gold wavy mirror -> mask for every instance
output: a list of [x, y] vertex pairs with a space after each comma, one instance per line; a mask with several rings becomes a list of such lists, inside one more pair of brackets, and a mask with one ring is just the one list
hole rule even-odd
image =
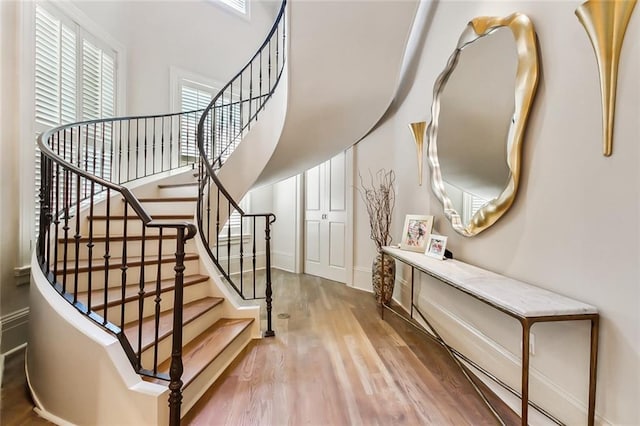
[[479, 17], [470, 22], [461, 36], [456, 48], [434, 86], [434, 98], [431, 110], [432, 120], [427, 129], [428, 157], [431, 170], [432, 189], [443, 205], [445, 214], [456, 231], [466, 236], [476, 235], [496, 222], [512, 205], [518, 188], [521, 163], [521, 146], [527, 120], [538, 82], [538, 56], [535, 31], [531, 22], [527, 16], [517, 13], [504, 18], [490, 17]]

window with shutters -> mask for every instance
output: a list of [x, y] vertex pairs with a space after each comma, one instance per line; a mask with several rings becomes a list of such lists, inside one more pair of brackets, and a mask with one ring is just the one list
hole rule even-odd
[[[34, 128], [37, 133], [41, 133], [50, 128], [64, 124], [114, 116], [116, 111], [116, 78], [117, 56], [115, 50], [96, 38], [92, 34], [51, 5], [37, 4], [35, 8], [35, 28], [34, 117]], [[87, 152], [82, 155], [92, 159], [102, 152], [109, 152], [112, 141], [109, 128], [105, 128], [104, 142], [85, 144]], [[109, 179], [111, 175], [110, 157], [103, 160], [88, 162], [88, 171], [98, 176]], [[35, 159], [35, 206], [39, 205], [40, 165], [40, 153], [36, 146]], [[38, 211], [36, 208], [34, 229], [37, 231]], [[72, 195], [77, 192], [72, 188]], [[68, 150], [72, 149], [69, 143]]]
[[216, 0], [217, 3], [221, 4], [235, 12], [245, 16], [249, 15], [249, 0]]
[[467, 192], [463, 192], [463, 210], [462, 215], [463, 223], [469, 223], [477, 211], [487, 203], [487, 200], [484, 199]]
[[[236, 100], [221, 97], [214, 107], [215, 124], [205, 126], [205, 140], [210, 140], [213, 133], [214, 139], [214, 158], [220, 158], [219, 164], [223, 164], [236, 148], [240, 141], [241, 131], [240, 103]], [[177, 77], [179, 100], [179, 107], [182, 112], [204, 110], [219, 91], [219, 89], [209, 84], [205, 84], [193, 78]], [[192, 142], [199, 123], [194, 119], [185, 119], [180, 121], [180, 156], [187, 161], [192, 161], [199, 155], [197, 147]], [[229, 220], [221, 231], [221, 237], [228, 236], [228, 227], [231, 226], [231, 234], [235, 236], [240, 234], [240, 225], [241, 219], [239, 214], [233, 209]], [[248, 198], [241, 202], [241, 208], [245, 209]], [[247, 227], [243, 225], [243, 233], [248, 233]]]

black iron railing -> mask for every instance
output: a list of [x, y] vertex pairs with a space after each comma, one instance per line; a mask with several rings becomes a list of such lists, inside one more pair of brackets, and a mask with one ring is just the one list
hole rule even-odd
[[[220, 92], [205, 110], [161, 115], [103, 119], [65, 125], [46, 132], [37, 139], [41, 153], [40, 208], [36, 254], [40, 268], [55, 290], [80, 312], [117, 337], [136, 371], [140, 374], [169, 381], [170, 424], [179, 425], [182, 394], [182, 316], [185, 263], [192, 258], [185, 251], [185, 243], [199, 231], [193, 224], [179, 220], [161, 220], [150, 215], [125, 183], [181, 167], [199, 168], [199, 191], [197, 215], [199, 230], [209, 254], [231, 285], [246, 299], [266, 298], [267, 312], [267, 336], [274, 335], [271, 318], [270, 226], [275, 220], [273, 213], [251, 214], [243, 212], [214, 175], [256, 120], [279, 81], [285, 58], [285, 2], [266, 40], [251, 60]], [[160, 315], [170, 302], [172, 342], [169, 371], [163, 373], [158, 366]], [[153, 339], [143, 338], [143, 317], [153, 317]], [[223, 217], [230, 217], [235, 210], [241, 218], [238, 228], [221, 226]], [[139, 234], [133, 235], [128, 226], [134, 221], [141, 224]], [[99, 233], [95, 227], [97, 217], [104, 221]], [[170, 290], [174, 293], [172, 302], [165, 296]], [[264, 239], [257, 238], [264, 225]]]
[[[195, 163], [196, 158], [184, 154], [195, 151], [195, 125], [201, 111], [173, 114], [97, 120], [62, 126], [46, 132], [38, 139], [41, 157], [40, 208], [37, 256], [41, 270], [57, 292], [83, 314], [117, 336], [135, 370], [140, 374], [169, 381], [171, 417], [179, 420], [181, 394], [182, 350], [182, 299], [185, 263], [185, 243], [197, 233], [195, 225], [184, 221], [155, 220], [145, 209], [140, 202], [122, 183]], [[160, 312], [168, 302], [174, 307], [171, 331], [173, 335], [172, 358], [169, 373], [160, 372], [158, 366]], [[142, 343], [144, 311], [154, 312], [155, 340]], [[141, 223], [141, 235], [128, 235], [128, 224], [134, 221]], [[96, 216], [105, 219], [100, 234], [94, 229]], [[143, 361], [143, 353], [150, 348], [154, 355], [152, 361]], [[173, 243], [174, 251], [163, 251], [163, 243]], [[169, 289], [174, 293], [173, 301], [162, 298]], [[127, 253], [136, 244], [137, 254]], [[120, 230], [114, 230], [117, 222], [122, 223]], [[153, 250], [151, 241], [157, 242]]]
[[[271, 312], [272, 308], [272, 293], [270, 247], [270, 228], [276, 218], [272, 213], [256, 214], [247, 214], [226, 190], [216, 175], [216, 170], [223, 166], [224, 162], [256, 121], [279, 83], [285, 65], [286, 27], [286, 1], [283, 1], [277, 18], [268, 36], [253, 57], [213, 99], [204, 112], [199, 122], [197, 135], [200, 154], [199, 171], [199, 193], [197, 209], [197, 220], [200, 236], [209, 255], [227, 281], [243, 299], [266, 299], [267, 327], [264, 336], [273, 336]], [[264, 226], [265, 240], [256, 238], [261, 226]]]

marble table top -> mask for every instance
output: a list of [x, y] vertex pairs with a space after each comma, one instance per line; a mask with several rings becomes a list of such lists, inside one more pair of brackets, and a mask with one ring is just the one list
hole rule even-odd
[[383, 247], [384, 252], [444, 282], [492, 305], [518, 317], [539, 317], [550, 316], [595, 314], [599, 312], [596, 307], [539, 287], [513, 279], [452, 259], [440, 260], [426, 256], [422, 253], [406, 251], [395, 247]]

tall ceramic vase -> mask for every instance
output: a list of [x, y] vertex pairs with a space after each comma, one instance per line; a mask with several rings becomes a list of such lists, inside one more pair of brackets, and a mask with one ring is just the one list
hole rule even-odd
[[389, 256], [384, 255], [384, 263], [383, 260], [383, 254], [379, 251], [373, 263], [372, 270], [372, 279], [374, 294], [378, 303], [388, 305], [392, 299], [395, 279], [395, 260]]

